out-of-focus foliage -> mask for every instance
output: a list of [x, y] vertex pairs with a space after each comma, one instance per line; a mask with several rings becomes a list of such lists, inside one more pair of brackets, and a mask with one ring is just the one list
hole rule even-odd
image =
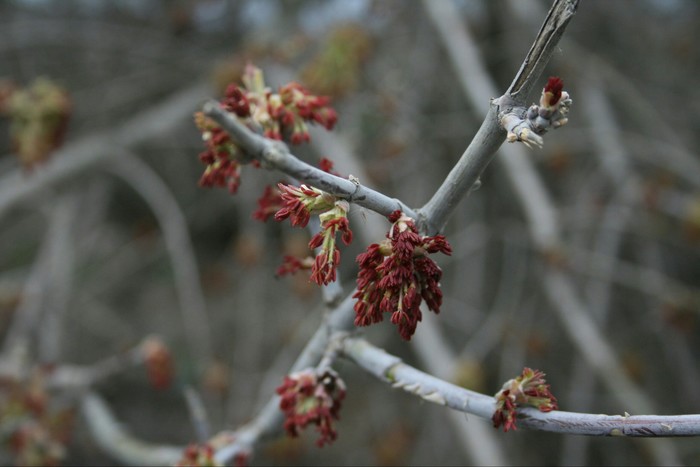
[[17, 88], [9, 84], [0, 84], [0, 112], [11, 119], [10, 134], [14, 149], [18, 155], [23, 166], [29, 168], [47, 159], [52, 151], [59, 147], [63, 140], [71, 111], [71, 103], [66, 91], [46, 77], [39, 77], [25, 88]]

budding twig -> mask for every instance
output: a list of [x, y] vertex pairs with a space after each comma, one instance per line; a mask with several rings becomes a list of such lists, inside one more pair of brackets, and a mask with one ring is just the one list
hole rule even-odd
[[351, 202], [386, 216], [398, 209], [416, 218], [415, 212], [401, 201], [387, 196], [350, 180], [335, 176], [308, 164], [302, 161], [289, 152], [288, 148], [282, 143], [271, 140], [256, 134], [240, 122], [216, 102], [212, 100], [205, 103], [203, 107], [203, 113], [212, 119], [224, 129], [248, 155], [261, 162], [263, 166], [276, 169], [302, 182], [336, 196], [342, 197]]
[[[700, 414], [684, 415], [646, 415], [632, 416], [628, 414], [618, 415], [588, 414], [554, 410], [549, 412], [541, 412], [535, 408], [523, 407], [517, 409], [519, 427], [535, 430], [564, 434], [573, 434], [593, 436], [665, 437], [700, 436]], [[429, 401], [463, 412], [490, 419], [496, 409], [496, 403], [493, 397], [475, 392], [455, 385], [418, 370], [404, 363], [398, 358], [372, 345], [363, 339], [347, 337], [344, 341], [342, 354], [379, 379]]]

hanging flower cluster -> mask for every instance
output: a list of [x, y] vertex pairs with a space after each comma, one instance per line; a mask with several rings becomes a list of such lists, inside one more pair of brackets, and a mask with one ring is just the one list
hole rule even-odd
[[306, 227], [312, 214], [320, 214], [333, 208], [337, 199], [336, 197], [319, 189], [302, 184], [300, 188], [282, 183], [278, 183], [278, 188], [280, 189], [283, 207], [276, 213], [274, 217], [276, 221], [282, 221], [289, 218], [292, 226]]
[[212, 120], [200, 112], [195, 112], [194, 117], [195, 124], [202, 133], [202, 138], [206, 146], [206, 150], [199, 154], [199, 158], [206, 168], [199, 181], [201, 187], [227, 187], [231, 194], [235, 194], [239, 188], [240, 182], [241, 164], [238, 160], [242, 155], [239, 147], [230, 139], [229, 135]]
[[314, 424], [320, 435], [316, 443], [320, 448], [325, 444], [331, 444], [337, 437], [337, 433], [334, 427], [334, 420], [339, 420], [339, 413], [346, 391], [345, 383], [333, 370], [328, 369], [319, 375], [312, 369], [308, 369], [286, 376], [282, 385], [277, 388], [276, 392], [281, 396], [280, 407], [285, 417], [284, 428], [290, 437], [296, 437], [307, 425]]
[[524, 116], [513, 113], [509, 113], [501, 117], [501, 123], [507, 132], [507, 142], [519, 141], [530, 147], [534, 146], [541, 147], [543, 143], [541, 136], [551, 128], [559, 128], [567, 123], [572, 100], [567, 92], [563, 90], [563, 81], [558, 77], [550, 77], [542, 92], [539, 105], [534, 104], [527, 109]]
[[214, 448], [208, 443], [199, 445], [197, 444], [190, 444], [185, 449], [181, 458], [175, 465], [175, 467], [214, 467], [224, 465], [217, 462], [214, 457]]
[[291, 82], [279, 88], [278, 93], [274, 93], [265, 85], [262, 70], [248, 64], [243, 77], [244, 90], [234, 85], [230, 85], [227, 91], [227, 100], [223, 102], [240, 117], [249, 117], [262, 127], [264, 135], [270, 138], [280, 140], [284, 138], [295, 144], [309, 141], [308, 127], [306, 123], [317, 123], [328, 130], [332, 130], [337, 120], [337, 114], [329, 105], [331, 100], [325, 96], [316, 96], [312, 94], [299, 83]]
[[356, 258], [360, 268], [357, 280], [357, 289], [353, 297], [358, 299], [354, 308], [356, 313], [355, 326], [366, 326], [383, 320], [383, 313], [391, 313], [391, 322], [398, 326], [401, 337], [406, 340], [410, 340], [422, 318], [420, 307], [423, 299], [431, 311], [439, 313], [443, 295], [438, 284], [443, 272], [428, 255], [439, 252], [447, 255], [451, 255], [451, 247], [444, 236], [420, 236], [413, 220], [397, 210], [388, 217], [393, 224], [385, 240], [379, 244], [371, 244], [366, 251]]
[[[271, 217], [279, 211], [283, 206], [283, 199], [280, 190], [269, 185], [267, 185], [264, 190], [263, 193], [257, 201], [258, 207], [252, 215], [253, 218], [262, 222], [266, 222]], [[333, 170], [334, 164], [330, 159], [324, 157], [319, 160], [319, 168], [324, 171], [333, 175], [341, 176]]]
[[[242, 79], [243, 87], [233, 84], [228, 85], [220, 105], [254, 131], [261, 132], [267, 137], [278, 140], [284, 139], [294, 144], [310, 141], [307, 124], [318, 124], [331, 131], [337, 120], [337, 113], [329, 106], [330, 100], [325, 96], [315, 96], [298, 83], [293, 82], [279, 88], [277, 93], [266, 87], [262, 71], [250, 64], [246, 68]], [[195, 112], [195, 123], [201, 132], [207, 149], [199, 155], [200, 160], [207, 166], [200, 180], [200, 185], [208, 187], [215, 186], [227, 187], [231, 193], [236, 193], [240, 183], [241, 164], [248, 160], [241, 150], [216, 123], [201, 112]]]
[[340, 232], [342, 242], [346, 245], [350, 244], [353, 236], [349, 226], [347, 215], [349, 208], [348, 202], [343, 200], [337, 200], [333, 208], [319, 215], [321, 226], [321, 230], [313, 237], [309, 243], [309, 248], [312, 249], [320, 248], [320, 252], [316, 256], [312, 269], [311, 280], [315, 282], [319, 285], [326, 285], [336, 280], [336, 271], [337, 267], [340, 263], [340, 252], [336, 245], [336, 234]]
[[[319, 214], [320, 230], [309, 242], [309, 250], [320, 248], [311, 267], [311, 280], [320, 285], [326, 285], [336, 280], [336, 271], [340, 261], [340, 253], [336, 241], [336, 235], [340, 232], [342, 242], [348, 246], [352, 240], [352, 234], [347, 216], [349, 206], [348, 202], [315, 188], [304, 185], [296, 187], [279, 183], [283, 207], [275, 214], [275, 218], [278, 222], [288, 218], [293, 226], [305, 227], [308, 223], [312, 214]], [[278, 275], [295, 272], [308, 266], [308, 261], [285, 256], [285, 261], [278, 271]]]
[[533, 370], [526, 367], [520, 376], [505, 383], [502, 388], [495, 396], [497, 403], [497, 408], [492, 417], [493, 425], [497, 428], [502, 426], [505, 432], [516, 429], [516, 408], [523, 406], [532, 406], [543, 412], [548, 412], [558, 409], [556, 397], [551, 394], [549, 385], [544, 378], [545, 374], [538, 370]]
[[8, 81], [0, 81], [0, 114], [5, 114], [11, 119], [10, 135], [14, 148], [18, 155], [21, 163], [24, 167], [29, 169], [47, 160], [51, 153], [61, 145], [63, 141], [72, 109], [72, 105], [67, 91], [47, 78], [38, 78], [30, 85], [24, 88], [17, 87]]

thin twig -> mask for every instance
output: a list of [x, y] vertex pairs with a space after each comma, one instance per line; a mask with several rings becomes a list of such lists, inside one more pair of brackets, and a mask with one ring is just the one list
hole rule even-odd
[[129, 152], [112, 149], [120, 155], [106, 168], [128, 183], [138, 192], [153, 211], [162, 230], [167, 250], [172, 262], [176, 284], [175, 288], [181, 305], [184, 332], [190, 347], [197, 359], [198, 364], [202, 369], [211, 361], [213, 353], [211, 346], [212, 340], [203, 292], [200, 283], [200, 276], [186, 220], [169, 188], [151, 168]]
[[154, 465], [152, 466], [174, 465], [182, 456], [184, 447], [151, 444], [133, 437], [122, 428], [106, 403], [99, 395], [93, 392], [89, 392], [82, 398], [81, 407], [81, 412], [95, 441], [99, 447], [117, 461], [125, 465], [139, 466]]

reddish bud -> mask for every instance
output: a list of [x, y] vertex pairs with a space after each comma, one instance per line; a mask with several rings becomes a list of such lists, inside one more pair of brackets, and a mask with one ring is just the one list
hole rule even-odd
[[538, 370], [533, 370], [526, 367], [520, 376], [505, 383], [500, 391], [495, 395], [497, 408], [492, 417], [492, 421], [495, 428], [502, 426], [505, 432], [516, 429], [516, 408], [523, 406], [532, 406], [543, 412], [547, 412], [558, 409], [557, 401], [550, 391], [550, 387], [544, 379], [545, 374]]
[[549, 77], [548, 81], [544, 88], [543, 93], [546, 97], [543, 99], [545, 107], [549, 107], [553, 106], [557, 104], [561, 98], [563, 87], [563, 81], [558, 77]]

